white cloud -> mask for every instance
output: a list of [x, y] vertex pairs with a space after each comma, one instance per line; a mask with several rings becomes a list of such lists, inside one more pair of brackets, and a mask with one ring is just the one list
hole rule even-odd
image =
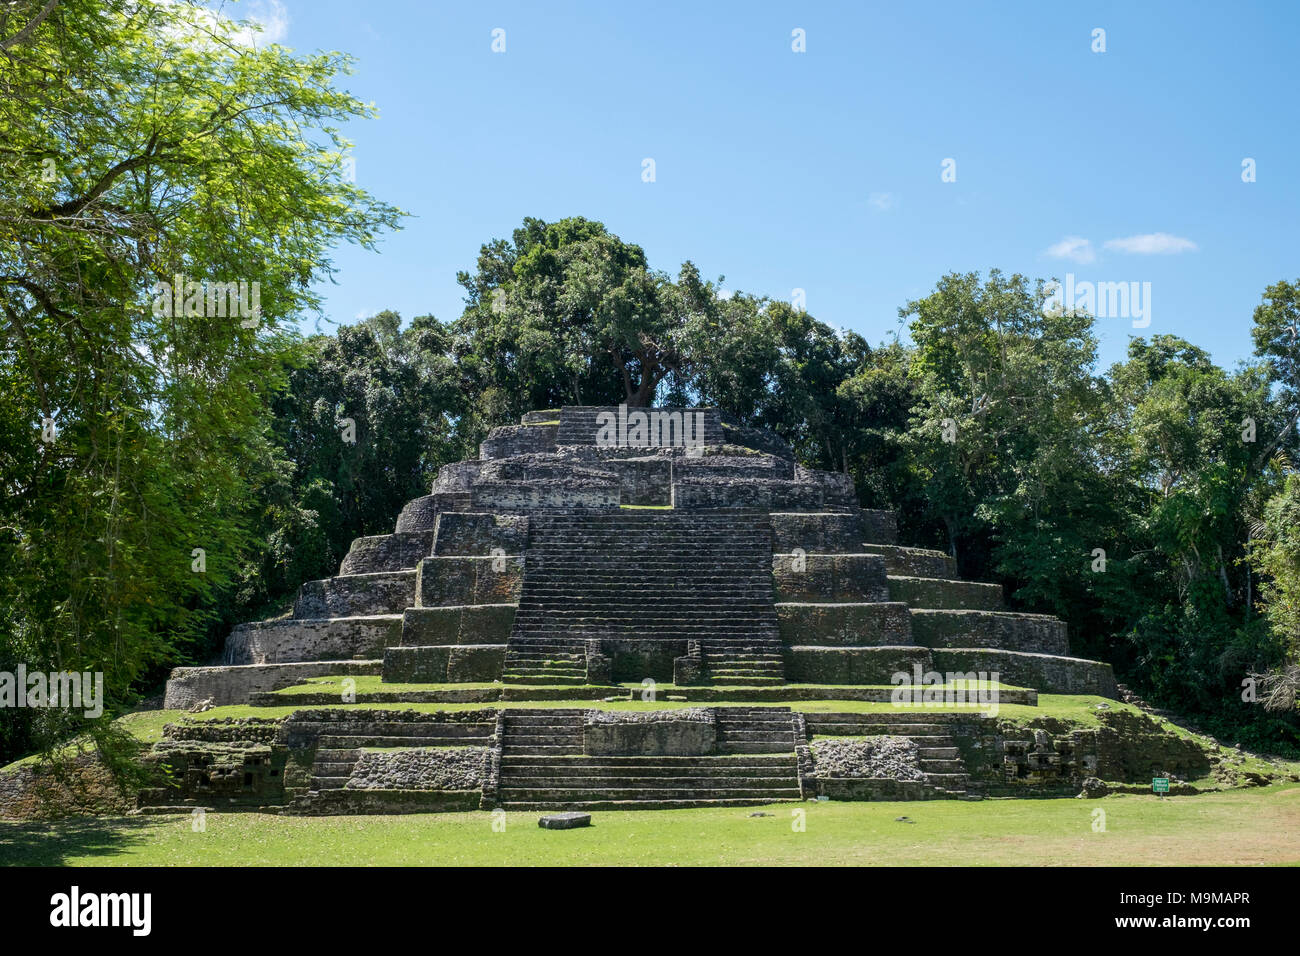
[[1068, 259], [1080, 263], [1089, 263], [1095, 260], [1095, 255], [1090, 239], [1074, 236], [1068, 236], [1048, 248], [1046, 254], [1051, 257], [1061, 259]]
[[[240, 46], [263, 47], [282, 42], [287, 36], [290, 20], [282, 0], [253, 0], [239, 4], [221, 3], [219, 10], [179, 3], [175, 0], [152, 0], [157, 4], [174, 8], [177, 14], [177, 22], [163, 29], [166, 34], [179, 41], [203, 46], [212, 43], [214, 34]], [[250, 21], [261, 29], [250, 26], [227, 33], [235, 21]]]
[[1191, 251], [1199, 249], [1196, 243], [1188, 239], [1171, 235], [1167, 233], [1152, 233], [1108, 240], [1103, 244], [1106, 249], [1132, 254], [1148, 255], [1153, 254], [1174, 254]]
[[235, 35], [236, 42], [251, 46], [263, 46], [282, 42], [287, 36], [289, 24], [289, 17], [286, 9], [280, 0], [252, 0], [245, 6], [241, 5], [232, 10], [237, 19], [253, 21], [261, 27], [260, 31], [245, 29]]
[[868, 200], [871, 205], [882, 211], [887, 211], [898, 206], [899, 197], [895, 194], [890, 192], [874, 192], [869, 195]]

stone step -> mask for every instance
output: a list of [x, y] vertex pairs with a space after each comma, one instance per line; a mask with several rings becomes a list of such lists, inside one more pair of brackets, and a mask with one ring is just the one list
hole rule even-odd
[[596, 800], [565, 799], [559, 802], [555, 800], [541, 800], [535, 801], [517, 800], [503, 801], [501, 805], [505, 809], [519, 811], [545, 811], [561, 807], [597, 811], [679, 809], [711, 807], [744, 807], [801, 799], [797, 792], [792, 796], [770, 796], [759, 798], [713, 798]]
[[755, 676], [727, 676], [721, 677], [713, 676], [709, 678], [708, 683], [730, 686], [764, 686], [785, 683], [784, 677]]
[[295, 601], [293, 615], [294, 619], [319, 619], [398, 614], [415, 604], [415, 570], [348, 575], [307, 582], [301, 585]]
[[431, 554], [434, 532], [430, 530], [356, 538], [352, 541], [348, 554], [344, 557], [339, 570], [339, 576], [396, 571], [414, 569], [420, 559]]
[[502, 793], [502, 804], [508, 809], [543, 809], [558, 805], [586, 809], [669, 809], [684, 806], [743, 806], [751, 804], [774, 803], [780, 800], [799, 800], [801, 795], [798, 785], [775, 790], [698, 790], [635, 790], [592, 792], [577, 790], [518, 791]]
[[960, 579], [955, 560], [945, 552], [929, 549], [902, 547], [894, 545], [864, 543], [860, 546], [864, 552], [881, 555], [885, 560], [886, 568], [889, 574], [894, 575], [944, 579]]
[[344, 661], [361, 656], [370, 659], [382, 658], [384, 648], [400, 644], [403, 615], [394, 614], [312, 619], [286, 618], [237, 625], [226, 641], [223, 664], [230, 665], [291, 663], [317, 661]]
[[929, 726], [904, 723], [894, 724], [859, 724], [851, 723], [839, 724], [818, 722], [810, 730], [818, 736], [904, 736], [927, 741], [928, 745], [939, 746], [945, 745], [936, 741], [951, 740], [947, 728], [938, 725]]
[[943, 788], [947, 790], [957, 790], [966, 791], [969, 779], [969, 773], [925, 773], [925, 780], [929, 785]]
[[535, 746], [581, 746], [583, 739], [583, 734], [581, 726], [572, 732], [566, 727], [563, 732], [551, 733], [529, 733], [517, 732], [507, 723], [506, 736], [506, 744], [511, 748]]
[[507, 799], [562, 791], [581, 791], [592, 797], [607, 796], [612, 792], [644, 791], [709, 792], [720, 794], [726, 792], [756, 792], [767, 793], [786, 790], [793, 786], [797, 789], [797, 783], [787, 774], [780, 777], [694, 777], [577, 777], [567, 778], [533, 777], [501, 780], [499, 794]]
[[529, 606], [520, 608], [515, 618], [516, 623], [533, 624], [553, 624], [558, 627], [560, 622], [605, 623], [612, 625], [634, 626], [634, 618], [638, 618], [641, 625], [674, 625], [685, 622], [699, 626], [718, 625], [752, 626], [756, 624], [773, 628], [778, 626], [774, 609], [757, 607], [715, 610], [711, 609], [663, 608], [653, 605], [631, 605], [624, 607], [576, 607], [557, 604], [553, 606]]
[[[313, 726], [322, 738], [347, 738], [356, 733], [394, 737], [418, 737], [427, 736], [450, 737], [473, 737], [481, 735], [485, 731], [490, 732], [495, 723], [494, 719], [490, 721], [442, 721], [436, 720], [380, 721], [359, 720], [314, 722]], [[364, 730], [358, 730], [358, 723], [364, 724]], [[318, 748], [325, 746], [318, 743]]]
[[319, 738], [323, 745], [328, 742], [329, 746], [338, 746], [346, 744], [359, 748], [413, 749], [423, 747], [456, 747], [474, 745], [478, 742], [487, 739], [487, 735], [476, 737], [453, 735], [442, 736], [427, 734], [417, 736], [409, 735], [388, 736], [380, 735], [363, 735], [357, 734], [344, 737], [332, 736]]
[[355, 765], [356, 762], [338, 765], [313, 765], [310, 778], [314, 781], [318, 779], [340, 777], [345, 780], [349, 777]]
[[[707, 781], [739, 779], [761, 781], [787, 781], [792, 771], [792, 765], [788, 763], [777, 766], [741, 766], [725, 769], [705, 768], [623, 767], [595, 767], [570, 770], [557, 766], [561, 760], [544, 765], [514, 765], [502, 760], [502, 773], [512, 781], [535, 780], [570, 780], [576, 783], [589, 781], [602, 782], [612, 779], [621, 780], [653, 781], [666, 779], [676, 781]], [[724, 758], [727, 763], [737, 758]], [[722, 758], [713, 763], [724, 763]]]
[[350, 778], [350, 775], [334, 776], [318, 776], [313, 774], [311, 781], [311, 789], [315, 790], [342, 789]]
[[538, 712], [513, 709], [504, 716], [508, 727], [546, 726], [581, 727], [588, 710], [584, 708], [561, 709], [556, 708]]
[[928, 774], [966, 774], [966, 765], [962, 759], [939, 759], [920, 757], [921, 769]]
[[954, 760], [959, 758], [959, 748], [955, 746], [936, 746], [918, 747], [918, 756], [920, 760]]
[[1068, 656], [1068, 631], [1065, 623], [1052, 616], [1004, 611], [937, 609], [914, 609], [911, 613], [912, 632], [915, 643], [934, 648], [990, 648], [1013, 651]]
[[738, 741], [754, 739], [770, 739], [774, 733], [780, 733], [787, 737], [793, 737], [792, 722], [788, 717], [785, 721], [775, 721], [755, 722], [742, 726], [735, 724], [725, 726], [718, 721], [715, 725], [718, 736], [731, 741]]
[[508, 672], [502, 675], [502, 683], [535, 686], [559, 685], [568, 686], [576, 686], [586, 684], [585, 676], [558, 675], [523, 673], [512, 673]]
[[620, 788], [612, 787], [559, 787], [537, 788], [511, 787], [502, 782], [498, 797], [508, 806], [513, 802], [539, 802], [558, 801], [566, 805], [577, 802], [628, 801], [643, 802], [701, 800], [760, 800], [799, 799], [800, 793], [797, 781], [785, 787], [719, 787], [715, 788], [665, 787]]
[[611, 589], [607, 594], [596, 588], [585, 588], [579, 583], [562, 590], [531, 589], [520, 599], [519, 608], [563, 606], [572, 600], [594, 602], [600, 601], [598, 606], [643, 610], [658, 605], [666, 599], [684, 604], [689, 600], [691, 607], [712, 610], [740, 610], [771, 607], [771, 590], [744, 595], [720, 595], [714, 590], [703, 589], [697, 594], [686, 595], [678, 589], [668, 592], [660, 589], [632, 592], [622, 589]]
[[928, 577], [902, 576], [889, 575], [888, 579], [890, 600], [905, 602], [911, 608], [945, 610], [969, 610], [994, 611], [1002, 609], [1004, 605], [1002, 585]]
[[[587, 756], [567, 757], [562, 760], [563, 767], [575, 771], [598, 767], [605, 767], [641, 771], [647, 768], [658, 767], [674, 771], [694, 769], [700, 767], [719, 766], [724, 768], [745, 767], [796, 767], [796, 760], [793, 752], [780, 755], [762, 755], [726, 757], [698, 756]], [[550, 766], [551, 762], [544, 756], [503, 755], [502, 767], [509, 765], [534, 766]]]
[[553, 637], [565, 628], [581, 625], [589, 629], [603, 625], [613, 632], [626, 632], [640, 629], [661, 631], [673, 627], [689, 628], [696, 631], [717, 629], [721, 636], [734, 640], [743, 638], [746, 630], [753, 631], [775, 641], [779, 641], [779, 628], [774, 618], [753, 616], [734, 616], [718, 620], [710, 618], [698, 619], [684, 613], [676, 618], [662, 618], [655, 621], [636, 623], [633, 611], [626, 618], [612, 618], [573, 614], [536, 612], [515, 617], [514, 628], [530, 632], [532, 636]]

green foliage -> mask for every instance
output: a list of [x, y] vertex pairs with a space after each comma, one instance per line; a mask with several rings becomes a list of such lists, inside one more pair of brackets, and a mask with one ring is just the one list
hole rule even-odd
[[275, 398], [271, 431], [277, 458], [255, 496], [257, 527], [262, 546], [256, 558], [243, 567], [239, 589], [220, 627], [213, 630], [213, 642], [218, 644], [230, 624], [255, 617], [292, 596], [302, 582], [333, 575], [354, 537], [391, 532], [397, 514], [408, 501], [426, 493], [439, 465], [476, 455], [474, 438], [464, 436], [469, 394], [451, 357], [452, 333], [431, 316], [417, 317], [403, 330], [399, 314], [387, 310], [358, 324], [340, 328], [336, 335], [310, 337], [285, 389]]
[[[329, 273], [328, 248], [341, 238], [368, 246], [399, 214], [344, 180], [338, 123], [374, 112], [333, 83], [350, 65], [339, 53], [298, 57], [277, 45], [255, 50], [233, 39], [238, 26], [192, 3], [64, 0], [0, 61], [0, 309], [0, 627], [5, 655], [34, 669], [103, 671], [111, 708], [194, 649], [252, 542], [247, 502], [275, 464], [277, 452], [265, 433], [269, 406], [298, 350], [294, 320], [318, 305], [311, 283]], [[178, 274], [188, 282], [257, 282], [261, 309], [232, 314], [199, 296], [171, 303], [159, 297]]]

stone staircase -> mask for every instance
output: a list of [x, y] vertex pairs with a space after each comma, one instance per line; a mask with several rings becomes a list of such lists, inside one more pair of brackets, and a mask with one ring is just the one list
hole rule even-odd
[[343, 792], [363, 749], [397, 749], [402, 750], [433, 747], [462, 747], [468, 745], [486, 745], [489, 741], [488, 727], [479, 724], [405, 721], [376, 722], [354, 730], [336, 728], [318, 737], [307, 791], [294, 796], [285, 809], [286, 813], [308, 814], [321, 812], [322, 805], [328, 806], [331, 812], [348, 812], [347, 801]]
[[740, 806], [799, 799], [800, 793], [790, 711], [776, 707], [770, 720], [755, 709], [726, 708], [717, 710], [718, 747], [730, 753], [718, 756], [587, 756], [583, 754], [583, 710], [510, 710], [505, 716], [497, 799], [508, 810], [584, 809], [660, 809], [705, 806]]
[[586, 641], [620, 641], [698, 642], [706, 679], [717, 684], [778, 684], [784, 677], [770, 570], [771, 538], [767, 515], [749, 512], [620, 511], [554, 513], [533, 515], [521, 597], [505, 656], [504, 681], [515, 683], [583, 683], [586, 675]]
[[715, 709], [715, 722], [719, 752], [734, 753], [789, 753], [794, 750], [797, 742], [789, 708], [783, 707], [727, 707]]
[[939, 797], [960, 798], [967, 796], [969, 774], [949, 725], [940, 715], [895, 713], [809, 713], [804, 715], [810, 734], [829, 736], [867, 736], [886, 735], [910, 738], [917, 747], [920, 767], [925, 776], [925, 782]]

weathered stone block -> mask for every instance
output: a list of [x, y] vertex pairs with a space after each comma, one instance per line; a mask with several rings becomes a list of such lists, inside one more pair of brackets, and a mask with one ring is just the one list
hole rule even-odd
[[865, 534], [860, 513], [854, 512], [786, 513], [779, 512], [771, 514], [774, 552], [789, 553], [799, 549], [807, 553], [853, 553], [861, 551], [860, 544]]
[[468, 644], [504, 644], [508, 639], [516, 612], [515, 605], [495, 604], [408, 609], [403, 618], [401, 645], [406, 646]]
[[865, 543], [861, 546], [863, 551], [880, 554], [884, 557], [888, 574], [895, 575], [917, 577], [957, 579], [959, 576], [955, 560], [944, 552], [931, 549], [900, 547], [895, 545]]
[[614, 719], [588, 720], [583, 727], [583, 752], [592, 756], [701, 756], [712, 754], [716, 748], [716, 725], [713, 720], [700, 717], [675, 717], [670, 714], [635, 714], [625, 716], [650, 719], [622, 720]]
[[435, 556], [469, 555], [478, 556], [490, 556], [495, 548], [507, 555], [524, 553], [528, 543], [528, 520], [527, 516], [464, 512], [445, 512], [437, 515], [431, 553]]
[[896, 544], [898, 539], [896, 512], [879, 510], [861, 509], [859, 513], [862, 519], [864, 536], [862, 540], [866, 542], [881, 544]]
[[241, 625], [232, 630], [226, 644], [226, 660], [231, 664], [259, 664], [310, 661], [346, 660], [358, 658], [379, 659], [384, 648], [401, 642], [402, 615], [377, 615], [373, 616], [313, 620], [282, 619]]
[[911, 616], [906, 606], [900, 603], [777, 603], [776, 609], [782, 644], [793, 645], [876, 646], [885, 645], [905, 645], [913, 643], [911, 632]]
[[349, 551], [340, 565], [339, 574], [345, 575], [374, 573], [414, 569], [420, 558], [430, 555], [433, 536], [432, 531], [418, 531], [356, 538], [352, 543]]
[[434, 607], [518, 603], [523, 578], [524, 558], [517, 555], [495, 557], [441, 556], [422, 559], [415, 574], [414, 589], [415, 595], [414, 605], [423, 608]]
[[390, 683], [423, 683], [490, 682], [500, 679], [506, 648], [504, 644], [491, 645], [450, 645], [389, 648], [384, 654], [383, 681]]
[[945, 649], [936, 648], [932, 651], [935, 670], [997, 673], [999, 682], [1020, 686], [1033, 687], [1044, 693], [1067, 694], [1093, 694], [1113, 698], [1117, 696], [1114, 676], [1110, 664], [1089, 660], [1045, 654], [981, 648]]
[[619, 489], [617, 480], [613, 479], [607, 483], [595, 483], [587, 481], [552, 481], [479, 483], [472, 491], [471, 502], [474, 510], [502, 513], [529, 513], [543, 510], [610, 509], [619, 507]]
[[894, 674], [901, 672], [911, 675], [918, 664], [924, 670], [930, 670], [932, 665], [929, 649], [914, 647], [808, 647], [794, 646], [785, 649], [785, 664], [787, 679], [797, 683], [853, 684], [889, 684]]
[[335, 675], [371, 675], [381, 673], [380, 660], [370, 661], [324, 661], [320, 662], [174, 668], [166, 685], [164, 708], [171, 710], [187, 710], [202, 701], [209, 700], [216, 706], [247, 703], [253, 694], [269, 692], [300, 683], [308, 678]]
[[1068, 655], [1067, 625], [1052, 616], [998, 611], [913, 609], [912, 614], [912, 634], [916, 643], [931, 647], [976, 648], [984, 647], [1023, 652], [1062, 655]]
[[984, 610], [994, 611], [1003, 608], [1003, 594], [1001, 585], [928, 577], [896, 576], [890, 575], [888, 582], [890, 600], [905, 602], [910, 607], [918, 609]]
[[448, 656], [446, 681], [454, 683], [488, 682], [499, 680], [502, 674], [506, 649], [504, 645], [459, 645], [451, 647]]
[[558, 426], [541, 424], [529, 424], [514, 426], [503, 426], [492, 429], [488, 437], [480, 445], [480, 459], [497, 459], [526, 454], [544, 453], [555, 450]]
[[471, 496], [469, 492], [455, 492], [453, 493], [438, 493], [420, 497], [408, 502], [398, 517], [395, 529], [397, 533], [432, 532], [435, 528], [438, 514], [447, 511], [470, 511]]
[[620, 505], [649, 506], [665, 506], [670, 504], [672, 499], [672, 484], [673, 460], [669, 456], [658, 456], [624, 459], [611, 463], [618, 475]]
[[401, 613], [415, 604], [415, 587], [416, 575], [413, 570], [351, 575], [306, 582], [299, 589], [293, 612], [295, 618], [330, 618]]
[[558, 830], [586, 827], [591, 825], [591, 813], [569, 811], [560, 813], [546, 815], [539, 818], [538, 822], [539, 828]]
[[886, 602], [891, 598], [883, 557], [871, 554], [795, 554], [773, 554], [772, 570], [775, 587], [775, 599], [779, 602], [816, 602], [821, 603], [844, 602]]

